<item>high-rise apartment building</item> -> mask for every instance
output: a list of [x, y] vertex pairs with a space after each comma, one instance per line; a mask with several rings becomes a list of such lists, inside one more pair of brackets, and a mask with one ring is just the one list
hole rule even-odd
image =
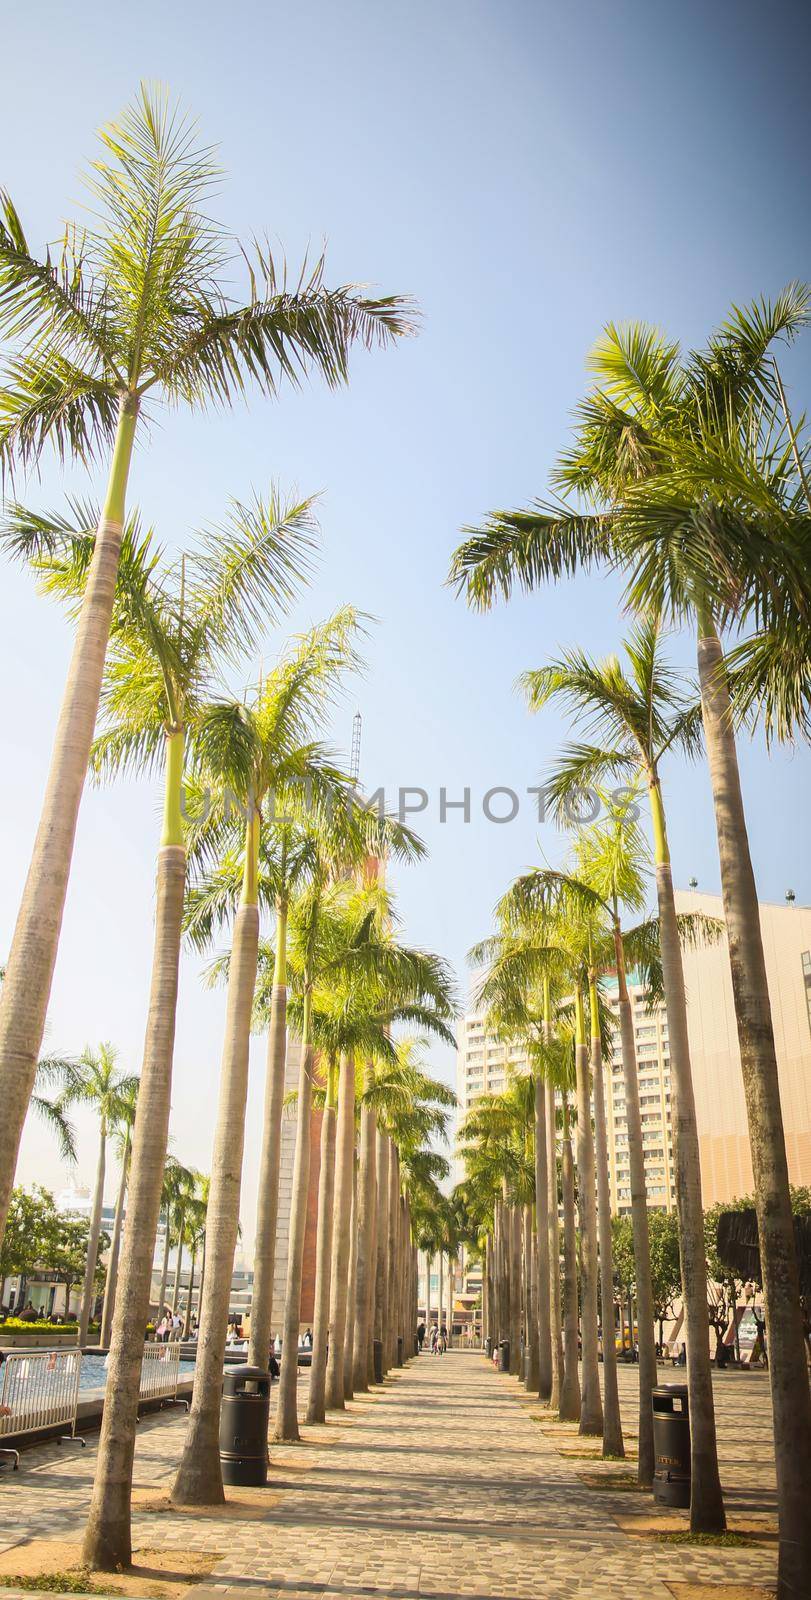
[[[706, 1207], [751, 1193], [753, 1178], [727, 946], [725, 940], [684, 951], [690, 1049], [701, 1155], [703, 1199]], [[797, 1185], [811, 1185], [811, 908], [763, 904], [760, 913], [773, 1020], [790, 1181]], [[675, 1203], [672, 1139], [670, 1055], [666, 1011], [661, 1004], [648, 1009], [643, 990], [632, 972], [628, 981], [633, 1013], [648, 1203], [653, 1208], [671, 1210]], [[509, 1069], [528, 1071], [525, 1051], [488, 1033], [482, 1013], [474, 1010], [465, 1015], [458, 1029], [457, 1088], [461, 1118], [479, 1095], [501, 1091], [508, 1081]], [[605, 1082], [612, 1208], [619, 1213], [631, 1211], [627, 1124], [616, 979], [609, 975], [601, 980], [602, 992], [617, 1021], [613, 1030], [611, 1062], [606, 1061]], [[678, 912], [697, 911], [722, 920], [721, 898], [682, 890], [676, 894]]]
[[[649, 1204], [655, 1208], [671, 1210], [675, 1199], [673, 1170], [667, 1018], [661, 1005], [648, 1011], [643, 990], [630, 974], [629, 984], [634, 1020], [638, 1066], [643, 1143]], [[457, 1088], [461, 1119], [479, 1095], [500, 1092], [509, 1080], [510, 1072], [528, 1072], [526, 1052], [518, 1045], [502, 1042], [487, 1030], [482, 1012], [473, 1011], [464, 1017], [458, 1031]], [[604, 1067], [612, 1208], [619, 1213], [630, 1212], [627, 1122], [618, 1017], [612, 1040], [612, 1055]], [[601, 986], [610, 1010], [618, 1013], [617, 980], [608, 977]]]

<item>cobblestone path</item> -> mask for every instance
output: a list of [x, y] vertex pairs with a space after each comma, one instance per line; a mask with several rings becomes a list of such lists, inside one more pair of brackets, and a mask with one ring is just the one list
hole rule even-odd
[[[224, 1594], [258, 1600], [351, 1600], [370, 1595], [399, 1600], [522, 1600], [609, 1597], [615, 1600], [674, 1600], [668, 1582], [745, 1580], [750, 1585], [774, 1581], [775, 1552], [761, 1547], [719, 1549], [653, 1545], [620, 1529], [614, 1516], [628, 1513], [636, 1496], [594, 1491], [582, 1480], [589, 1463], [561, 1453], [562, 1432], [544, 1425], [539, 1409], [513, 1379], [497, 1375], [478, 1353], [451, 1353], [441, 1359], [424, 1355], [321, 1429], [308, 1429], [302, 1446], [272, 1446], [267, 1511], [256, 1521], [174, 1515], [136, 1516], [135, 1538], [168, 1548], [228, 1549], [209, 1580], [189, 1592], [200, 1600], [220, 1600]], [[4, 1545], [35, 1533], [74, 1531], [87, 1503], [95, 1450], [55, 1462], [54, 1451], [39, 1469], [21, 1471], [15, 1486], [5, 1478], [0, 1493]], [[170, 1481], [186, 1421], [177, 1417], [146, 1422], [139, 1436], [138, 1479], [157, 1487]], [[633, 1373], [622, 1384], [631, 1422]]]

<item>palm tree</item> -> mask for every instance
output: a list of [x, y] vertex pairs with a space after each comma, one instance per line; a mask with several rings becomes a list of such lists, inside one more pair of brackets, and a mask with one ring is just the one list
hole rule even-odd
[[[567, 874], [537, 868], [515, 881], [500, 908], [512, 940], [501, 960], [508, 969], [511, 964], [537, 980], [567, 971], [573, 986], [578, 982], [584, 959], [589, 960], [590, 923], [601, 913], [606, 914], [618, 980], [631, 1174], [631, 1199], [639, 1289], [640, 1361], [639, 1440], [639, 1482], [646, 1485], [652, 1481], [654, 1466], [650, 1394], [656, 1379], [656, 1368], [645, 1182], [633, 1018], [625, 977], [625, 943], [620, 920], [620, 896], [638, 910], [642, 901], [639, 875], [629, 870], [629, 861], [619, 848], [611, 858], [613, 900], [604, 900], [588, 884]], [[569, 1357], [564, 1350], [564, 1389], [561, 1385], [561, 1412], [578, 1413]], [[567, 1154], [568, 1105], [564, 1094], [564, 1140], [562, 1162], [564, 1221], [570, 1205], [571, 1182]], [[572, 968], [572, 958], [560, 929], [584, 927], [586, 939]], [[566, 1087], [566, 1069], [563, 1065], [560, 1088]], [[571, 1263], [568, 1274], [571, 1279], [575, 1267]], [[564, 1231], [564, 1257], [568, 1253]]]
[[[226, 884], [235, 865], [242, 881], [235, 918], [228, 978], [228, 1001], [208, 1212], [208, 1268], [201, 1308], [194, 1392], [184, 1450], [172, 1493], [177, 1504], [222, 1503], [223, 1491], [218, 1446], [219, 1389], [224, 1356], [234, 1251], [237, 1239], [250, 1035], [258, 955], [259, 925], [261, 806], [276, 790], [283, 800], [296, 781], [309, 780], [311, 796], [333, 796], [332, 768], [326, 769], [319, 748], [305, 741], [325, 711], [343, 673], [357, 666], [354, 639], [358, 623], [349, 607], [297, 640], [260, 688], [255, 708], [225, 701], [214, 707], [200, 734], [201, 761], [220, 786], [238, 797], [246, 813], [242, 854], [225, 858]], [[230, 904], [219, 874], [212, 887], [204, 880], [191, 900], [187, 925], [199, 944]], [[210, 829], [221, 837], [224, 797]], [[206, 849], [206, 824], [201, 826], [197, 853]]]
[[176, 1248], [175, 1270], [171, 1304], [173, 1318], [177, 1314], [180, 1297], [184, 1246], [189, 1239], [188, 1218], [193, 1206], [199, 1174], [192, 1169], [184, 1169], [184, 1175], [180, 1180], [175, 1198], [171, 1220]]
[[[108, 460], [108, 481], [79, 618], [37, 837], [9, 958], [8, 977], [0, 1009], [0, 1098], [5, 1109], [0, 1136], [0, 1228], [4, 1223], [22, 1127], [31, 1093], [55, 961], [78, 813], [98, 708], [125, 518], [126, 491], [138, 421], [158, 403], [229, 406], [253, 384], [269, 396], [313, 366], [333, 386], [345, 380], [351, 343], [387, 344], [409, 328], [403, 303], [395, 298], [368, 300], [351, 287], [327, 290], [322, 258], [289, 289], [267, 250], [235, 251], [229, 235], [204, 209], [218, 172], [210, 151], [199, 145], [194, 127], [161, 92], [143, 87], [134, 103], [101, 132], [102, 152], [88, 178], [96, 209], [89, 227], [66, 226], [61, 257], [37, 259], [28, 244], [19, 214], [5, 195], [0, 218], [0, 330], [10, 345], [0, 404], [0, 465], [35, 468], [49, 443], [61, 459]], [[243, 305], [228, 297], [223, 282], [241, 256], [247, 268], [250, 294]], [[130, 1563], [127, 1550], [106, 1548], [102, 1538], [88, 1541], [85, 1556], [93, 1565]]]
[[99, 1143], [97, 1169], [91, 1209], [87, 1256], [77, 1343], [82, 1347], [87, 1343], [88, 1329], [95, 1297], [95, 1284], [105, 1177], [107, 1139], [109, 1134], [126, 1116], [130, 1099], [137, 1090], [137, 1077], [120, 1073], [117, 1068], [117, 1051], [108, 1043], [102, 1043], [96, 1051], [87, 1046], [60, 1095], [61, 1108], [82, 1104], [93, 1107], [99, 1123]]
[[[501, 936], [473, 948], [467, 959], [475, 966], [488, 965], [488, 971], [477, 992], [477, 1003], [486, 1007], [489, 1025], [508, 1040], [521, 1039], [532, 1061], [534, 1072], [533, 1140], [535, 1169], [535, 1205], [537, 1240], [537, 1261], [535, 1273], [537, 1308], [537, 1388], [541, 1399], [559, 1401], [561, 1335], [559, 1313], [559, 1269], [556, 1144], [554, 1122], [554, 1085], [551, 1089], [551, 1113], [547, 1101], [546, 1086], [537, 1056], [532, 1055], [536, 1046], [547, 1043], [549, 1031], [549, 979], [542, 980], [540, 996], [534, 978], [513, 963], [501, 961], [511, 946]], [[547, 1124], [550, 1113], [552, 1122], [551, 1154]], [[555, 1202], [550, 1203], [550, 1166]], [[558, 1286], [557, 1296], [553, 1288], [553, 1277]]]
[[[720, 630], [729, 617], [752, 602], [752, 586], [764, 598], [787, 570], [803, 590], [808, 563], [793, 563], [792, 537], [777, 562], [769, 559], [783, 539], [762, 536], [776, 525], [772, 495], [764, 518], [757, 469], [764, 459], [775, 483], [792, 477], [808, 505], [804, 454], [798, 449], [773, 351], [776, 340], [791, 340], [808, 320], [809, 290], [795, 283], [775, 300], [736, 310], [706, 347], [682, 360], [677, 346], [646, 326], [609, 327], [591, 359], [600, 384], [580, 406], [577, 443], [563, 459], [556, 481], [588, 499], [586, 514], [558, 504], [494, 516], [456, 552], [451, 576], [475, 604], [488, 606], [497, 593], [508, 595], [515, 584], [528, 589], [602, 561], [628, 572], [630, 599], [696, 621], [703, 724], [716, 817], [723, 899], [753, 1166], [768, 1334], [780, 1518], [779, 1596], [796, 1591], [811, 1563], [811, 1526], [804, 1512], [805, 1487], [811, 1474], [811, 1416], [778, 1076], [764, 955]], [[796, 716], [805, 704], [794, 645], [777, 698]], [[771, 684], [755, 668], [755, 694], [769, 711]], [[785, 420], [784, 446], [775, 442], [776, 420]], [[747, 582], [740, 583], [741, 566], [753, 561]]]
[[[393, 1053], [378, 1049], [376, 1067], [365, 1093], [374, 1112], [379, 1146], [382, 1150], [386, 1189], [380, 1183], [381, 1220], [375, 1289], [375, 1334], [382, 1342], [384, 1373], [398, 1361], [398, 1341], [402, 1338], [404, 1357], [408, 1359], [414, 1324], [407, 1296], [412, 1240], [410, 1215], [414, 1193], [422, 1193], [448, 1175], [444, 1158], [424, 1148], [430, 1140], [447, 1141], [448, 1112], [457, 1104], [454, 1092], [425, 1072], [421, 1054], [424, 1038], [397, 1039]], [[448, 1025], [454, 1014], [455, 1000], [449, 971], [439, 959], [399, 947], [390, 940], [386, 953], [386, 1029], [397, 1022], [419, 1026], [422, 1033], [450, 1044], [456, 1041]], [[436, 1239], [439, 1249], [451, 1250], [455, 1237], [451, 1211], [442, 1209]]]
[[184, 1188], [189, 1188], [193, 1182], [191, 1170], [185, 1167], [170, 1153], [166, 1157], [162, 1180], [160, 1200], [160, 1211], [164, 1220], [164, 1241], [161, 1273], [157, 1303], [157, 1313], [159, 1318], [163, 1316], [166, 1303], [169, 1258], [172, 1236], [172, 1220], [180, 1195]]
[[188, 1204], [185, 1222], [186, 1235], [190, 1250], [189, 1284], [182, 1330], [182, 1337], [186, 1340], [190, 1337], [195, 1285], [195, 1270], [198, 1251], [204, 1250], [205, 1245], [208, 1199], [208, 1184], [204, 1194], [203, 1185], [206, 1181], [199, 1172], [196, 1177], [195, 1192]]
[[[405, 1018], [411, 1020], [422, 999], [414, 978], [425, 966], [417, 954], [384, 937], [376, 922], [382, 909], [390, 913], [390, 902], [382, 902], [376, 890], [361, 889], [349, 896], [343, 912], [345, 916], [343, 971], [339, 948], [333, 951], [327, 982], [313, 991], [310, 1026], [326, 1082], [322, 1113], [316, 1248], [315, 1303], [307, 1421], [325, 1421], [328, 1348], [335, 1344], [334, 1376], [342, 1364], [346, 1311], [346, 1275], [349, 1253], [347, 1193], [336, 1206], [335, 1162], [339, 1075], [342, 1061], [357, 1054], [386, 1065], [382, 1084], [378, 1073], [371, 1087], [377, 1121], [377, 1171], [389, 1174], [389, 1138], [385, 1118], [395, 1096], [397, 1110], [408, 1093], [412, 1118], [417, 1097], [429, 1082], [412, 1067], [413, 1042], [396, 1045], [389, 1036], [392, 1026]], [[385, 1352], [390, 1327], [388, 1315], [388, 1264], [394, 1248], [388, 1229], [388, 1185], [381, 1178], [378, 1199], [382, 1218], [377, 1240], [375, 1337], [380, 1339]], [[435, 1003], [420, 1009], [421, 1024], [449, 1042], [452, 1038]], [[343, 1328], [334, 1327], [332, 1313], [333, 1290], [343, 1301]], [[342, 1289], [332, 1279], [333, 1259], [344, 1280]], [[333, 1238], [338, 1228], [346, 1233], [339, 1249]], [[341, 1177], [349, 1194], [348, 1175], [342, 1163]], [[354, 1117], [354, 1089], [350, 1097]], [[339, 1407], [343, 1405], [342, 1384]]]
[[[374, 879], [357, 891], [342, 881], [331, 882], [341, 864], [345, 870], [357, 869], [368, 856], [377, 832], [377, 853], [384, 848], [405, 859], [422, 854], [422, 846], [400, 825], [362, 813], [360, 830], [343, 828], [330, 841], [322, 840], [323, 869], [297, 903], [292, 958], [298, 973], [297, 993], [292, 1011], [301, 1040], [302, 1062], [297, 1097], [297, 1131], [277, 1431], [279, 1438], [298, 1438], [296, 1394], [303, 1240], [306, 1217], [310, 1112], [312, 1101], [312, 1058], [319, 1046], [319, 1031], [316, 1025], [320, 990], [340, 991], [345, 983], [350, 994], [358, 981], [371, 980], [377, 1016], [367, 1020], [354, 1041], [360, 1050], [364, 1031], [374, 1039], [376, 1050], [384, 1049], [382, 1028], [409, 1016], [408, 1002], [416, 1006], [436, 992], [442, 968], [434, 959], [400, 947], [384, 927], [393, 915], [391, 899]], [[325, 1401], [326, 1357], [331, 1239], [322, 1234], [321, 1277], [315, 1288], [321, 1299], [318, 1338], [313, 1347], [314, 1413], [320, 1421]], [[330, 1048], [326, 1031], [327, 1057], [332, 1056], [333, 1070], [340, 1051], [340, 1029]], [[362, 1333], [356, 1343], [366, 1349]]]
[[[673, 750], [696, 755], [700, 731], [700, 712], [694, 696], [662, 658], [660, 630], [656, 619], [647, 618], [633, 629], [625, 646], [627, 673], [616, 656], [598, 663], [582, 650], [571, 650], [538, 671], [523, 674], [522, 682], [533, 710], [553, 699], [563, 699], [590, 742], [570, 746], [558, 761], [549, 784], [550, 796], [559, 813], [579, 800], [586, 788], [610, 779], [646, 783], [652, 820], [663, 977], [674, 1090], [673, 1146], [687, 1340], [690, 1412], [695, 1421], [691, 1431], [691, 1526], [694, 1532], [723, 1532], [725, 1521], [717, 1457], [707, 1312], [707, 1283], [699, 1147], [687, 1027], [687, 1008], [678, 920], [676, 911], [660, 773], [662, 757]], [[594, 838], [599, 852], [611, 844], [611, 833]]]
[[114, 1218], [114, 1224], [109, 1256], [99, 1342], [102, 1347], [108, 1351], [116, 1293], [122, 1229], [130, 1164], [132, 1132], [136, 1115], [139, 1081], [134, 1079], [126, 1096], [122, 1096], [123, 1106], [117, 1129], [118, 1139], [118, 1152], [121, 1171]]
[[[164, 813], [157, 867], [157, 906], [151, 994], [139, 1098], [144, 1112], [134, 1131], [129, 1213], [120, 1296], [122, 1322], [112, 1332], [110, 1397], [103, 1422], [91, 1520], [94, 1530], [105, 1521], [120, 1527], [126, 1519], [132, 1459], [119, 1448], [134, 1431], [137, 1419], [139, 1356], [150, 1293], [154, 1236], [160, 1207], [159, 1189], [167, 1145], [185, 870], [184, 779], [225, 668], [252, 647], [267, 622], [279, 616], [306, 569], [314, 531], [311, 502], [284, 505], [273, 490], [266, 503], [256, 496], [250, 506], [233, 501], [221, 526], [200, 535], [192, 550], [167, 565], [150, 532], [142, 536], [137, 518], [130, 519], [124, 536], [112, 617], [111, 645], [102, 688], [102, 727], [90, 755], [96, 777], [151, 770], [164, 761]], [[74, 609], [82, 603], [95, 545], [92, 508], [72, 503], [67, 516], [29, 512], [17, 503], [9, 512], [4, 537], [38, 574], [42, 586]], [[92, 1533], [93, 1548], [106, 1546], [104, 1530]]]
[[345, 1366], [347, 1343], [347, 1320], [351, 1279], [353, 1179], [355, 1162], [356, 1094], [355, 1055], [352, 1049], [340, 1052], [336, 1128], [336, 1156], [334, 1186], [335, 1203], [331, 1261], [328, 1340], [325, 1386], [325, 1405], [327, 1409], [345, 1409]]

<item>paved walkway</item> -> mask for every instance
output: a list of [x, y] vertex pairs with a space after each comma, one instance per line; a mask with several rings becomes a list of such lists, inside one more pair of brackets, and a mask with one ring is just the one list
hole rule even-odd
[[[497, 1375], [478, 1353], [451, 1353], [441, 1360], [424, 1355], [323, 1429], [309, 1429], [301, 1446], [272, 1446], [267, 1508], [249, 1519], [136, 1515], [135, 1541], [165, 1548], [229, 1549], [208, 1581], [189, 1592], [200, 1600], [220, 1600], [224, 1594], [252, 1600], [353, 1600], [370, 1594], [397, 1600], [550, 1600], [608, 1594], [615, 1600], [674, 1600], [667, 1582], [742, 1580], [751, 1585], [774, 1581], [775, 1549], [656, 1546], [621, 1530], [614, 1517], [642, 1507], [637, 1496], [593, 1490], [583, 1480], [589, 1462], [562, 1452], [578, 1449], [577, 1437], [551, 1425], [514, 1379]], [[33, 1451], [14, 1480], [6, 1476], [0, 1487], [0, 1545], [7, 1547], [32, 1534], [75, 1535], [87, 1503], [96, 1449], [61, 1457], [50, 1447], [36, 1466]], [[136, 1479], [155, 1488], [169, 1484], [186, 1422], [180, 1415], [146, 1421], [140, 1429]], [[746, 1432], [760, 1381], [753, 1378], [737, 1428]], [[623, 1397], [632, 1426], [634, 1371], [623, 1375]]]

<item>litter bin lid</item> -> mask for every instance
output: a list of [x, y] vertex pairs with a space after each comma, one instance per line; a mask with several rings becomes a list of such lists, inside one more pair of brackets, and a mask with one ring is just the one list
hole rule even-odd
[[269, 1370], [245, 1365], [228, 1369], [224, 1372], [223, 1387], [223, 1393], [233, 1395], [243, 1389], [248, 1382], [256, 1383], [260, 1393], [269, 1394], [272, 1380]]
[[656, 1396], [661, 1396], [669, 1398], [681, 1398], [686, 1400], [688, 1396], [688, 1388], [686, 1384], [681, 1384], [671, 1383], [669, 1384], [662, 1384], [653, 1388], [652, 1394]]

